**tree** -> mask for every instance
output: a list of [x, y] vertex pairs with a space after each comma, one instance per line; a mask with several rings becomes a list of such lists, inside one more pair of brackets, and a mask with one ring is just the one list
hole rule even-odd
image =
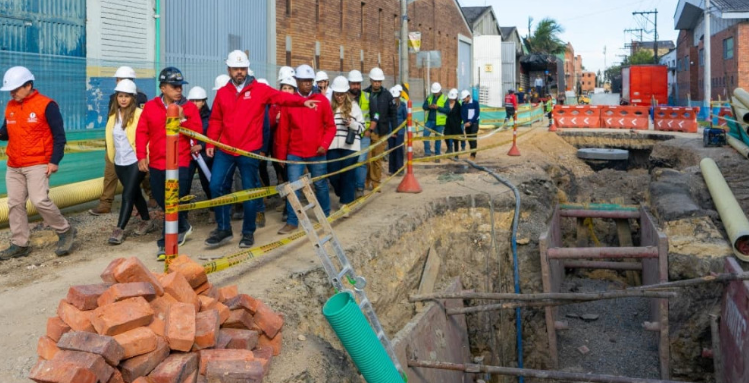
[[553, 19], [545, 18], [539, 22], [535, 30], [527, 40], [529, 48], [532, 53], [551, 54], [555, 54], [564, 53], [566, 49], [566, 44], [559, 38], [559, 34], [564, 33], [564, 28]]
[[637, 50], [634, 54], [630, 56], [628, 61], [630, 65], [651, 64], [654, 62], [654, 57], [652, 53], [648, 50], [640, 49], [642, 50]]
[[617, 76], [621, 74], [621, 70], [622, 66], [620, 65], [616, 65], [608, 68], [604, 71], [605, 82], [609, 82], [611, 81]]

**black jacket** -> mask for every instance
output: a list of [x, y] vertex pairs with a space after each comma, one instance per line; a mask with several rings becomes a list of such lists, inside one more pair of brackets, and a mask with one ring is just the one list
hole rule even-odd
[[392, 94], [384, 87], [382, 87], [379, 93], [372, 93], [371, 86], [363, 90], [366, 92], [370, 93], [370, 120], [373, 121], [377, 120], [377, 125], [375, 133], [381, 136], [389, 134], [391, 130], [391, 122], [397, 122], [397, 108], [393, 100]]

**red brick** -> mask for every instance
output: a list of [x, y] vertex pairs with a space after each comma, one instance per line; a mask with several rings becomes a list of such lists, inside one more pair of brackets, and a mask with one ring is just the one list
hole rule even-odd
[[157, 346], [155, 350], [149, 353], [138, 356], [125, 360], [120, 364], [120, 368], [123, 378], [126, 382], [133, 382], [136, 378], [145, 376], [150, 373], [153, 369], [168, 357], [170, 353], [170, 349], [165, 339], [159, 337], [157, 340]]
[[48, 318], [47, 323], [47, 330], [46, 335], [56, 342], [59, 341], [60, 337], [64, 334], [70, 331], [72, 329], [66, 323], [56, 316]]
[[125, 383], [125, 382], [120, 371], [119, 370], [115, 368], [112, 375], [107, 383]]
[[55, 360], [50, 361], [40, 360], [31, 370], [29, 374], [30, 379], [38, 383], [97, 383], [97, 377], [94, 373], [80, 366], [68, 363], [63, 363]]
[[171, 273], [163, 278], [162, 282], [165, 292], [173, 296], [179, 302], [192, 304], [196, 312], [199, 311], [200, 303], [194, 291], [184, 276], [179, 273]]
[[102, 294], [101, 294], [97, 300], [98, 306], [102, 306], [129, 298], [141, 296], [148, 301], [155, 299], [155, 292], [152, 285], [146, 282], [131, 282], [129, 283], [119, 283], [111, 286]]
[[165, 321], [157, 317], [154, 317], [153, 321], [148, 326], [148, 328], [152, 330], [155, 334], [161, 337], [165, 337]]
[[131, 382], [134, 383], [152, 383], [154, 382], [151, 378], [143, 376], [138, 378]]
[[72, 329], [76, 331], [84, 331], [93, 332], [94, 328], [92, 325], [91, 319], [92, 311], [82, 311], [64, 300], [61, 300], [57, 310], [57, 315]]
[[200, 374], [205, 375], [207, 364], [212, 361], [223, 360], [250, 361], [254, 360], [254, 356], [252, 351], [246, 350], [213, 349], [199, 350], [200, 370]]
[[220, 323], [224, 323], [228, 319], [230, 315], [230, 311], [228, 307], [217, 300], [213, 298], [207, 296], [199, 295], [198, 297], [201, 303], [201, 311], [205, 311], [213, 309], [219, 311]]
[[165, 293], [161, 296], [156, 298], [149, 303], [154, 310], [155, 316], [163, 320], [166, 319], [167, 312], [170, 305], [179, 301], [169, 294]]
[[198, 374], [197, 378], [197, 382], [195, 383], [208, 383], [208, 382], [207, 378], [203, 375]]
[[218, 300], [223, 303], [225, 301], [232, 298], [236, 297], [238, 294], [238, 289], [236, 285], [230, 285], [232, 286], [227, 286], [219, 288], [218, 291]]
[[229, 337], [230, 339], [224, 348], [231, 349], [244, 349], [251, 350], [255, 348], [257, 344], [259, 336], [257, 331], [242, 329], [224, 328], [219, 331]]
[[117, 283], [115, 276], [115, 271], [118, 266], [126, 259], [124, 258], [116, 258], [110, 262], [110, 263], [101, 274], [101, 279], [106, 283]]
[[273, 356], [279, 356], [281, 351], [282, 345], [282, 334], [280, 331], [273, 339], [269, 338], [264, 334], [260, 334], [258, 341], [258, 347], [271, 347], [273, 350]]
[[216, 344], [219, 332], [220, 320], [219, 314], [217, 310], [209, 310], [197, 314], [195, 320], [195, 337], [194, 342], [197, 349], [202, 349], [214, 347]]
[[192, 304], [184, 303], [175, 303], [170, 306], [165, 323], [165, 334], [170, 347], [172, 350], [189, 352], [194, 344], [196, 330], [195, 313], [195, 309]]
[[267, 347], [259, 347], [254, 350], [253, 351], [256, 360], [260, 361], [263, 365], [264, 373], [267, 374], [270, 368], [270, 364], [273, 357], [273, 348], [265, 346]]
[[215, 286], [211, 285], [208, 289], [198, 294], [211, 297], [218, 300], [219, 296], [219, 289]]
[[46, 336], [43, 336], [39, 338], [37, 346], [37, 352], [38, 356], [45, 360], [49, 360], [53, 359], [56, 353], [60, 350], [54, 341], [50, 338]]
[[226, 349], [228, 344], [231, 340], [231, 337], [225, 333], [224, 332], [222, 328], [219, 332], [219, 335], [217, 339], [217, 343], [215, 347], [213, 348], [218, 349]]
[[58, 347], [63, 350], [78, 351], [96, 354], [102, 356], [107, 363], [114, 366], [118, 365], [123, 357], [124, 353], [124, 349], [117, 343], [113, 337], [86, 332], [69, 332], [62, 336], [58, 343]]
[[179, 383], [197, 383], [198, 379], [197, 381], [199, 375], [197, 369], [194, 371]]
[[250, 313], [243, 309], [237, 309], [231, 311], [229, 318], [222, 324], [222, 327], [228, 328], [253, 329], [254, 325], [253, 317]]
[[124, 358], [127, 359], [154, 351], [157, 346], [157, 340], [158, 336], [151, 330], [147, 327], [139, 327], [114, 336], [114, 338], [122, 347], [124, 351]]
[[174, 353], [169, 356], [152, 371], [149, 376], [153, 381], [155, 383], [181, 383], [193, 373], [198, 367], [198, 353]]
[[101, 294], [105, 292], [109, 288], [110, 284], [104, 283], [99, 284], [85, 285], [70, 286], [66, 299], [68, 302], [80, 310], [92, 310], [99, 306], [97, 300]]
[[135, 282], [149, 282], [154, 288], [154, 290], [159, 297], [165, 292], [162, 286], [156, 278], [137, 257], [132, 257], [120, 263], [115, 270], [114, 275], [118, 283]]
[[258, 383], [262, 382], [264, 371], [262, 364], [258, 361], [221, 360], [208, 362], [206, 369], [206, 377], [209, 382], [232, 383], [236, 382], [251, 383]]
[[127, 299], [104, 306], [100, 307], [93, 311], [92, 320], [93, 326], [99, 334], [113, 336], [141, 326], [147, 326], [152, 321], [154, 313], [151, 307], [143, 297], [136, 297]]
[[100, 382], [107, 382], [113, 373], [113, 367], [107, 364], [103, 357], [99, 355], [85, 352], [64, 350], [60, 350], [52, 360], [77, 365], [89, 370], [95, 374]]
[[212, 284], [208, 282], [206, 282], [194, 288], [195, 293], [197, 294], [201, 294], [206, 291], [212, 287]]
[[242, 308], [254, 315], [258, 309], [264, 303], [260, 300], [252, 297], [246, 294], [241, 294], [226, 301], [225, 304], [232, 310]]
[[189, 283], [192, 288], [194, 289], [207, 282], [207, 276], [204, 267], [191, 259], [186, 255], [181, 255], [174, 259], [173, 259], [169, 265], [169, 273], [176, 272], [182, 274]]
[[253, 319], [256, 326], [262, 330], [269, 338], [272, 338], [282, 329], [284, 321], [280, 315], [272, 311], [269, 307], [264, 304], [260, 304], [257, 309], [257, 311], [254, 315]]

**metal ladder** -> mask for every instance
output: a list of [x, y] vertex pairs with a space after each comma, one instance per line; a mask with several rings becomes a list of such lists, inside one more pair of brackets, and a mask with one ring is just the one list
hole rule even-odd
[[[359, 301], [358, 305], [368, 319], [372, 328], [398, 371], [405, 377], [402, 367], [397, 358], [390, 341], [386, 335], [370, 301], [364, 291], [367, 281], [363, 276], [357, 275], [350, 263], [328, 220], [318, 202], [311, 186], [309, 173], [296, 181], [279, 185], [277, 189], [281, 197], [286, 197], [294, 210], [302, 227], [320, 259], [330, 282], [337, 291], [345, 291], [353, 294]], [[298, 189], [302, 191], [309, 202], [303, 206], [297, 195]], [[318, 223], [316, 225], [312, 223], [307, 213], [309, 209], [313, 211]], [[340, 270], [334, 262], [328, 249], [333, 253], [338, 261]], [[344, 284], [344, 279], [349, 283], [353, 290]]]

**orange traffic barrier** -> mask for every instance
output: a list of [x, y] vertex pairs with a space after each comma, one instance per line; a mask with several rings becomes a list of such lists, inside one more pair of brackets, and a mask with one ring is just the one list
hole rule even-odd
[[718, 125], [721, 126], [728, 126], [726, 117], [731, 120], [734, 120], [734, 117], [732, 111], [730, 107], [722, 107], [719, 112], [718, 119]]
[[413, 133], [412, 100], [407, 100], [407, 137], [406, 135], [407, 143], [407, 151], [406, 174], [397, 188], [397, 192], [402, 193], [420, 193], [422, 190], [418, 182], [415, 177], [413, 170]]
[[622, 129], [626, 129], [647, 130], [649, 127], [649, 108], [645, 106], [603, 106], [601, 113], [601, 125], [603, 128]]
[[654, 113], [654, 128], [658, 131], [674, 131], [692, 133], [696, 133], [698, 128], [697, 115], [699, 111], [699, 107], [656, 107]]
[[600, 119], [601, 115], [601, 107], [599, 106], [580, 105], [576, 106], [568, 106], [556, 105], [553, 110], [553, 119], [556, 126], [560, 128], [601, 128], [601, 123]]

